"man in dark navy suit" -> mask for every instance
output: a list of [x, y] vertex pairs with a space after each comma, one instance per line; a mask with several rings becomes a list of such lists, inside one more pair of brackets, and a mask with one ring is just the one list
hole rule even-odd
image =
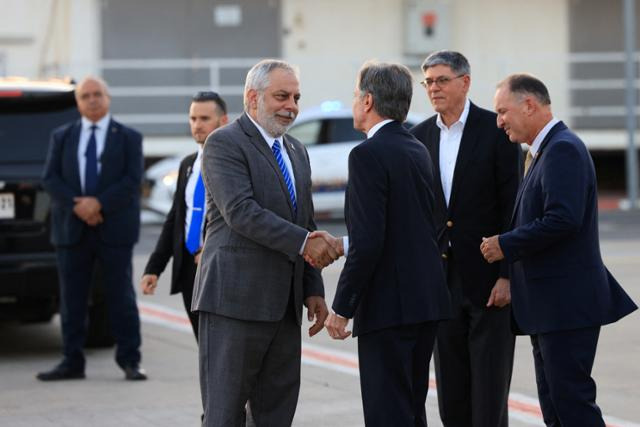
[[358, 337], [359, 365], [365, 424], [369, 426], [426, 426], [425, 400], [427, 395], [429, 364], [437, 331], [437, 321], [450, 317], [450, 301], [438, 246], [433, 216], [434, 202], [432, 166], [428, 150], [403, 127], [412, 98], [412, 79], [409, 70], [400, 65], [367, 63], [360, 69], [353, 100], [354, 128], [367, 133], [368, 139], [353, 149], [349, 157], [349, 172], [345, 208], [348, 236], [347, 256], [332, 307], [334, 311], [325, 322], [329, 334], [336, 339], [343, 339], [350, 335], [346, 328], [349, 319], [354, 318], [353, 335]]
[[188, 155], [181, 161], [178, 173], [178, 178], [172, 206], [166, 218], [155, 248], [149, 259], [140, 282], [140, 286], [144, 294], [153, 294], [157, 285], [159, 275], [163, 272], [170, 258], [173, 257], [171, 285], [171, 294], [181, 293], [184, 305], [189, 317], [191, 325], [197, 341], [198, 333], [198, 322], [197, 313], [191, 311], [191, 306], [196, 270], [202, 248], [205, 225], [205, 190], [201, 175], [202, 148], [208, 135], [228, 121], [225, 102], [216, 92], [198, 92], [192, 99], [189, 115], [191, 133], [198, 146], [197, 152]]
[[596, 385], [591, 375], [601, 325], [613, 323], [638, 308], [605, 267], [601, 257], [599, 245], [596, 178], [592, 159], [583, 142], [551, 113], [549, 92], [541, 81], [527, 73], [510, 76], [498, 85], [494, 100], [498, 126], [504, 129], [512, 142], [526, 143], [530, 146], [525, 163], [525, 175], [517, 196], [511, 222], [512, 231], [484, 239], [480, 249], [489, 263], [506, 259], [510, 266], [513, 321], [518, 331], [531, 336], [539, 399], [546, 425], [586, 427], [605, 425], [596, 402]]
[[89, 77], [76, 86], [76, 99], [81, 119], [53, 131], [44, 173], [43, 183], [52, 200], [52, 242], [56, 248], [60, 281], [60, 309], [63, 340], [63, 361], [51, 370], [38, 374], [37, 378], [46, 381], [85, 378], [85, 361], [83, 350], [86, 334], [86, 317], [92, 272], [97, 261], [101, 264], [111, 329], [117, 343], [116, 362], [123, 369], [127, 380], [145, 380], [146, 375], [140, 365], [141, 355], [139, 350], [141, 343], [139, 315], [132, 280], [132, 249], [138, 238], [140, 225], [139, 193], [143, 167], [142, 135], [112, 119], [109, 110], [110, 100], [106, 83], [99, 78]]

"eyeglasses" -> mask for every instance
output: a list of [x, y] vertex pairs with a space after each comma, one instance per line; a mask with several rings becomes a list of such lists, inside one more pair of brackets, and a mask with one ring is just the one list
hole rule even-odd
[[435, 83], [440, 89], [448, 85], [452, 80], [465, 76], [465, 74], [461, 74], [454, 77], [441, 76], [435, 79], [427, 78], [419, 82], [423, 87], [428, 88]]

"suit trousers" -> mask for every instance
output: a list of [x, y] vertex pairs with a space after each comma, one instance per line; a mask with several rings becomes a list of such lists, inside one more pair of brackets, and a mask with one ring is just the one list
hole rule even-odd
[[184, 306], [197, 342], [198, 339], [198, 313], [191, 310], [192, 303], [194, 283], [197, 269], [197, 265], [194, 260], [194, 256], [183, 246], [182, 262], [178, 279]]
[[531, 336], [539, 400], [546, 426], [551, 427], [605, 427], [600, 408], [596, 405], [596, 384], [591, 376], [591, 372], [595, 357], [600, 327], [593, 327], [575, 330], [561, 331], [540, 334]]
[[437, 322], [425, 322], [420, 324], [405, 325], [369, 332], [358, 337], [358, 349], [361, 391], [364, 411], [365, 425], [370, 426], [427, 427], [425, 404], [428, 390], [429, 366], [437, 329]]
[[464, 267], [457, 263], [454, 256], [450, 255], [446, 267], [448, 284], [452, 297], [454, 317], [439, 323], [434, 356], [440, 416], [444, 427], [508, 427], [508, 397], [512, 372], [515, 338], [510, 328], [511, 323], [510, 306], [499, 308], [476, 307], [463, 293], [460, 269]]
[[95, 228], [85, 227], [78, 245], [56, 247], [60, 281], [60, 310], [63, 340], [64, 365], [75, 370], [84, 370], [85, 362], [83, 351], [87, 330], [86, 321], [93, 269], [97, 261], [102, 265], [104, 289], [107, 303], [110, 327], [117, 344], [116, 361], [120, 367], [138, 365], [141, 359], [140, 349], [141, 341], [139, 315], [132, 280], [132, 246], [111, 246], [103, 244]]
[[246, 426], [271, 427], [291, 426], [299, 396], [301, 352], [301, 333], [291, 299], [283, 319], [275, 322], [249, 321], [230, 318], [203, 311], [198, 312], [199, 320], [199, 353], [201, 394], [204, 411], [203, 427], [237, 427], [245, 425], [245, 405], [247, 409]]

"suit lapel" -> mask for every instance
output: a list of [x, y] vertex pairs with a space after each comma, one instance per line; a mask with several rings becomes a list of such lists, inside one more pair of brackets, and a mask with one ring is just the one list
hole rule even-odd
[[[110, 120], [106, 131], [103, 151], [100, 157], [100, 172], [98, 178], [98, 188], [102, 188], [101, 184], [105, 175], [105, 166], [107, 169], [112, 162], [106, 159], [114, 155], [116, 148], [118, 140], [120, 137], [120, 130], [118, 125], [112, 120]], [[116, 164], [115, 160], [113, 164]]]
[[[283, 145], [285, 146], [292, 165], [292, 172], [294, 176], [297, 207], [297, 216], [296, 221], [301, 217], [300, 212], [302, 209], [302, 205], [300, 195], [303, 194], [304, 189], [302, 180], [303, 176], [302, 170], [303, 170], [305, 164], [303, 154], [300, 150], [296, 150], [292, 143], [289, 141], [289, 137], [285, 135], [281, 138], [285, 141]], [[287, 188], [287, 195], [289, 194]]]
[[[240, 124], [249, 137], [250, 141], [256, 148], [266, 159], [275, 173], [278, 177], [280, 184], [282, 190], [286, 196], [293, 218], [294, 216], [294, 212], [293, 205], [290, 199], [289, 192], [280, 168], [275, 159], [275, 157], [268, 144], [264, 139], [256, 127], [246, 115], [248, 113], [244, 113], [239, 119]], [[296, 179], [296, 190], [298, 190], [298, 184]], [[280, 139], [284, 141], [284, 138], [278, 138]]]
[[561, 121], [551, 128], [551, 129], [545, 137], [538, 150], [530, 166], [526, 175], [522, 181], [518, 191], [514, 205], [514, 210], [513, 210], [510, 223], [512, 225], [519, 207], [521, 199], [524, 193], [524, 192], [532, 178], [536, 166], [539, 162], [543, 154], [544, 150], [555, 133], [561, 130], [566, 129], [566, 125]]
[[448, 210], [451, 213], [455, 202], [458, 188], [460, 187], [462, 178], [467, 169], [466, 166], [473, 157], [473, 153], [477, 143], [477, 132], [473, 132], [474, 124], [476, 118], [475, 105], [471, 103], [469, 113], [463, 130], [458, 153], [454, 169], [450, 199]]
[[435, 186], [434, 193], [436, 198], [442, 206], [446, 207], [446, 200], [444, 195], [441, 177], [439, 161], [440, 130], [437, 126], [434, 120], [433, 126], [429, 127], [427, 138], [426, 137], [427, 144], [426, 144], [432, 160], [434, 173], [434, 180]]
[[77, 191], [80, 194], [82, 194], [82, 188], [80, 176], [80, 172], [78, 158], [79, 141], [80, 137], [81, 129], [81, 122], [80, 120], [73, 126], [69, 135], [70, 149], [68, 155], [72, 156], [70, 164], [73, 165], [73, 181]]

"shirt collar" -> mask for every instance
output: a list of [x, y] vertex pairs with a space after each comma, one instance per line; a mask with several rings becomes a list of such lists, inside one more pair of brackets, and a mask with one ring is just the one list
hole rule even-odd
[[281, 147], [282, 149], [283, 139], [283, 135], [279, 137], [275, 138], [277, 137], [272, 136], [256, 121], [253, 118], [249, 113], [246, 114], [252, 122], [256, 127], [262, 136], [269, 146], [271, 149], [276, 139], [280, 140]]
[[462, 123], [463, 128], [466, 123], [468, 116], [470, 108], [470, 101], [467, 97], [465, 100], [465, 105], [461, 115], [458, 120], [451, 125], [452, 126], [447, 127], [442, 120], [440, 113], [437, 114], [436, 123], [438, 127], [442, 130], [448, 130], [452, 127], [458, 123]]
[[531, 145], [529, 149], [533, 157], [536, 155], [543, 141], [549, 132], [560, 120], [552, 116], [552, 118], [542, 129], [538, 134]]
[[107, 113], [106, 115], [95, 123], [83, 116], [81, 117], [82, 129], [85, 130], [90, 131], [91, 126], [95, 124], [98, 130], [105, 130], [107, 127], [111, 119], [110, 113]]
[[392, 122], [394, 120], [390, 119], [386, 119], [381, 121], [376, 124], [371, 128], [369, 130], [367, 133], [367, 138], [372, 138], [378, 130], [388, 123]]

